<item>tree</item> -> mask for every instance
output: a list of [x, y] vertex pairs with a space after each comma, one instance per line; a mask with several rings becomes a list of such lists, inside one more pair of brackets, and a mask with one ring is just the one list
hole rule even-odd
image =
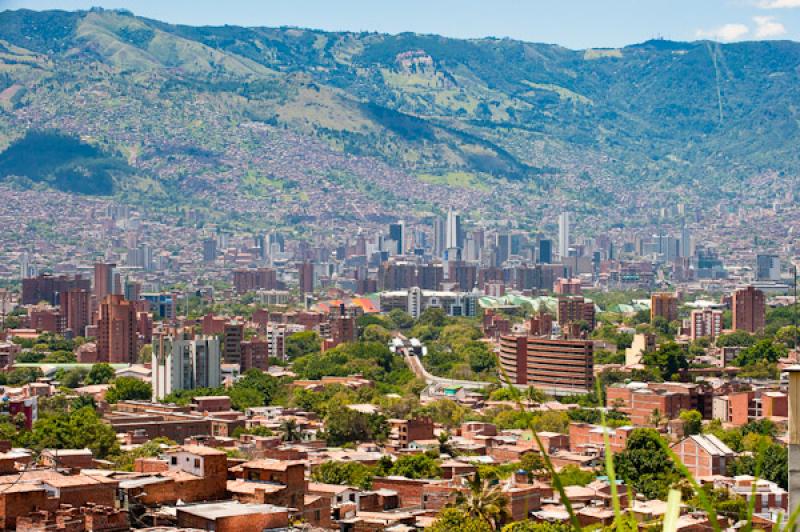
[[132, 377], [119, 377], [113, 383], [106, 393], [106, 401], [113, 404], [120, 401], [133, 400], [150, 400], [152, 397], [152, 388], [151, 384]]
[[376, 324], [371, 324], [364, 329], [362, 337], [364, 341], [372, 341], [384, 344], [388, 344], [391, 338], [391, 334], [388, 330], [381, 326]]
[[646, 428], [637, 428], [630, 433], [625, 450], [614, 455], [614, 465], [617, 476], [633, 487], [635, 491], [641, 493], [649, 499], [665, 499], [671, 485], [679, 479], [679, 474], [667, 451], [660, 435], [655, 430]]
[[546, 465], [542, 456], [538, 452], [532, 451], [522, 455], [520, 462], [521, 468], [527, 472], [529, 480], [530, 481], [542, 475], [546, 470]]
[[364, 489], [370, 489], [372, 484], [373, 474], [372, 470], [367, 466], [359, 462], [348, 462], [328, 461], [315, 468], [312, 473], [312, 477], [315, 481], [330, 484], [355, 486]]
[[99, 363], [92, 366], [86, 378], [86, 384], [107, 384], [114, 378], [115, 374], [114, 370], [108, 363]]
[[558, 472], [558, 476], [563, 486], [585, 486], [594, 480], [596, 476], [592, 471], [586, 471], [575, 465], [570, 464], [570, 465], [565, 466]]
[[457, 507], [469, 516], [484, 521], [493, 531], [509, 517], [508, 500], [502, 492], [499, 483], [493, 483], [488, 479], [482, 478], [478, 471], [467, 481], [468, 491], [464, 492], [458, 492], [456, 500]]
[[456, 508], [446, 508], [439, 513], [436, 520], [432, 526], [426, 529], [427, 532], [451, 532], [455, 531], [462, 532], [493, 532], [493, 527], [482, 519], [470, 516]]
[[473, 372], [479, 373], [496, 368], [496, 359], [495, 355], [489, 348], [486, 343], [474, 341], [468, 344], [464, 347], [462, 354], [467, 360]]
[[389, 321], [393, 329], [405, 330], [410, 329], [414, 324], [413, 318], [406, 312], [401, 309], [396, 308], [391, 310], [388, 315]]
[[235, 410], [244, 411], [249, 408], [265, 406], [264, 396], [257, 389], [243, 386], [234, 386], [229, 390], [228, 395], [230, 397], [232, 406]]
[[747, 347], [752, 346], [755, 342], [755, 337], [748, 332], [739, 330], [741, 331], [735, 331], [728, 334], [723, 334], [718, 337], [716, 341], [717, 347]]
[[290, 335], [286, 340], [285, 350], [288, 359], [292, 360], [299, 357], [319, 352], [321, 348], [321, 338], [315, 331], [302, 331]]
[[31, 432], [24, 436], [24, 445], [39, 451], [46, 449], [74, 449], [89, 448], [95, 457], [103, 459], [110, 454], [117, 454], [119, 447], [115, 432], [111, 426], [104, 423], [90, 406], [71, 411], [63, 411], [56, 414], [41, 418], [35, 423]]
[[175, 446], [176, 442], [164, 437], [160, 437], [149, 441], [129, 451], [122, 452], [109, 458], [114, 462], [114, 469], [124, 471], [133, 471], [134, 466], [136, 459], [140, 458], [155, 457], [161, 455], [165, 447]]
[[424, 453], [419, 455], [402, 456], [395, 462], [391, 470], [392, 475], [401, 476], [412, 479], [418, 479], [437, 478], [441, 477], [441, 471], [438, 461], [432, 454], [438, 455], [438, 453]]
[[288, 419], [281, 422], [280, 429], [283, 434], [283, 441], [290, 442], [300, 441], [302, 439], [302, 435], [297, 423], [294, 419]]
[[642, 362], [660, 375], [665, 380], [670, 380], [680, 371], [688, 369], [688, 362], [686, 350], [681, 346], [673, 342], [668, 342], [655, 351], [643, 354]]
[[341, 406], [329, 412], [325, 420], [325, 438], [329, 446], [338, 446], [348, 443], [386, 439], [388, 435], [388, 422], [384, 416], [376, 414], [364, 414], [345, 407]]
[[520, 521], [516, 522], [510, 523], [503, 527], [502, 532], [571, 532], [573, 529], [571, 525], [567, 523], [534, 522], [532, 521]]
[[702, 431], [702, 416], [700, 412], [696, 410], [682, 410], [679, 415], [679, 419], [683, 422], [684, 434], [686, 436], [698, 434]]
[[61, 385], [70, 388], [77, 388], [81, 386], [88, 373], [87, 369], [81, 368], [74, 368], [67, 371], [61, 376], [60, 381]]
[[443, 309], [436, 307], [430, 307], [423, 311], [417, 320], [417, 325], [426, 325], [437, 328], [440, 328], [445, 326], [448, 320], [447, 316]]
[[749, 366], [754, 365], [760, 362], [775, 363], [781, 358], [786, 355], [786, 347], [781, 344], [775, 344], [772, 340], [764, 339], [741, 351], [733, 363], [738, 366]]
[[39, 378], [43, 376], [41, 369], [33, 367], [23, 367], [21, 368], [15, 368], [6, 375], [6, 382], [10, 385], [22, 385], [34, 382]]

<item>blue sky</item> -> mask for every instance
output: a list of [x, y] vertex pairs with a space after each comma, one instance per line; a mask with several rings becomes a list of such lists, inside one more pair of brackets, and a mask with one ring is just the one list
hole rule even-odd
[[679, 40], [712, 39], [728, 42], [743, 40], [778, 39], [800, 40], [800, 0], [401, 0], [137, 0], [133, 1], [77, 0], [0, 0], [0, 9], [86, 9], [95, 5], [111, 8], [128, 8], [136, 14], [170, 22], [197, 25], [218, 25], [222, 24], [274, 26], [288, 25], [332, 30], [373, 31], [395, 33], [406, 31], [440, 34], [455, 37], [510, 37], [529, 41], [555, 43], [572, 48], [616, 47], [657, 37]]

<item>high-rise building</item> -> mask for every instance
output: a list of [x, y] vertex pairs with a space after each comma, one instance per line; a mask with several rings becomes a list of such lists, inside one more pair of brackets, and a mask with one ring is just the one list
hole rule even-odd
[[154, 336], [152, 359], [152, 378], [153, 400], [159, 400], [176, 391], [219, 387], [221, 383], [220, 341], [217, 337], [207, 336], [192, 336], [187, 330], [172, 337], [162, 334]]
[[497, 247], [496, 265], [500, 266], [508, 260], [511, 254], [511, 235], [505, 232], [501, 232], [496, 234], [496, 249]]
[[30, 257], [28, 252], [22, 252], [20, 255], [20, 279], [23, 280], [29, 277], [31, 273], [30, 270]]
[[594, 330], [596, 323], [595, 305], [592, 301], [585, 299], [581, 296], [568, 296], [566, 297], [559, 297], [557, 309], [557, 319], [558, 323], [561, 327], [565, 327], [569, 324], [582, 321], [587, 323], [589, 330]]
[[554, 395], [569, 395], [575, 393], [585, 393], [593, 388], [593, 343], [587, 340], [557, 340], [525, 336], [508, 335], [500, 338], [500, 364], [513, 384], [528, 385]]
[[389, 225], [389, 238], [395, 243], [395, 247], [392, 252], [397, 255], [402, 255], [405, 253], [406, 245], [405, 225], [403, 221], [398, 222]]
[[305, 262], [298, 265], [299, 288], [301, 293], [306, 294], [313, 293], [315, 285], [315, 275], [313, 262]]
[[434, 219], [433, 232], [433, 254], [438, 257], [441, 257], [447, 247], [446, 226], [446, 221], [438, 217]]
[[539, 249], [538, 262], [544, 264], [550, 264], [553, 262], [552, 257], [552, 240], [548, 239], [543, 239], [539, 241]]
[[222, 357], [225, 364], [241, 364], [242, 354], [242, 342], [244, 339], [244, 324], [232, 321], [226, 323], [223, 330], [223, 346]]
[[238, 269], [233, 271], [233, 285], [237, 293], [241, 294], [249, 291], [264, 290], [273, 290], [277, 289], [277, 274], [276, 270], [269, 268], [260, 268], [258, 269]]
[[66, 319], [66, 328], [72, 331], [75, 336], [85, 336], [86, 327], [90, 324], [90, 294], [88, 290], [84, 289], [75, 288], [67, 291], [62, 294], [60, 299], [61, 313]]
[[116, 281], [115, 276], [115, 271], [116, 265], [112, 263], [94, 263], [94, 287], [93, 285], [94, 294], [98, 302], [102, 302], [108, 295], [117, 294], [120, 292], [115, 290]]
[[35, 305], [43, 301], [51, 305], [59, 305], [61, 295], [70, 290], [75, 289], [82, 289], [87, 291], [91, 289], [91, 283], [89, 279], [82, 279], [79, 275], [74, 278], [66, 276], [55, 276], [48, 274], [43, 274], [36, 277], [23, 279], [22, 282], [22, 305]]
[[651, 295], [651, 307], [650, 311], [651, 323], [658, 317], [664, 318], [668, 323], [678, 319], [678, 306], [675, 294], [669, 293], [655, 293]]
[[217, 241], [214, 237], [210, 237], [203, 240], [203, 261], [206, 263], [211, 263], [215, 261], [217, 256]]
[[781, 266], [779, 257], [777, 255], [767, 254], [757, 254], [756, 280], [761, 281], [779, 281], [781, 278]]
[[569, 212], [565, 211], [559, 215], [558, 223], [559, 229], [559, 255], [562, 260], [569, 256], [570, 236], [570, 219]]
[[691, 233], [688, 228], [684, 226], [681, 230], [680, 245], [680, 257], [689, 257], [693, 256], [694, 251], [693, 246], [693, 239]]
[[463, 233], [461, 223], [461, 216], [450, 209], [447, 216], [446, 231], [446, 249], [457, 248], [463, 248]]
[[733, 329], [736, 331], [742, 330], [750, 333], [755, 333], [763, 329], [765, 325], [765, 298], [764, 293], [760, 290], [756, 289], [752, 286], [748, 286], [733, 293], [731, 305], [733, 315], [732, 319], [733, 325]]
[[705, 309], [701, 310], [692, 310], [690, 317], [690, 336], [692, 340], [704, 337], [714, 340], [721, 334], [723, 327], [723, 315], [722, 311], [710, 309]]
[[136, 363], [138, 358], [137, 315], [135, 307], [133, 303], [124, 299], [122, 295], [109, 294], [103, 299], [100, 305], [97, 327], [97, 344], [98, 360], [111, 363]]

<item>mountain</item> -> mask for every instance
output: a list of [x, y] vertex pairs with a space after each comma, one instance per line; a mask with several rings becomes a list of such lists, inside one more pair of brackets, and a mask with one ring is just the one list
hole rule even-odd
[[5, 146], [31, 128], [58, 130], [125, 157], [133, 171], [117, 174], [115, 192], [132, 200], [164, 201], [190, 200], [212, 210], [223, 204], [250, 213], [287, 205], [285, 212], [255, 217], [273, 223], [291, 223], [324, 213], [339, 218], [374, 218], [400, 200], [417, 213], [434, 212], [449, 204], [465, 209], [501, 213], [520, 208], [533, 218], [555, 204], [618, 217], [638, 209], [674, 200], [704, 205], [745, 195], [766, 201], [786, 187], [797, 187], [800, 98], [800, 44], [786, 41], [734, 43], [651, 41], [618, 49], [570, 50], [559, 46], [490, 38], [462, 40], [431, 35], [330, 32], [294, 28], [198, 27], [172, 25], [119, 11], [95, 10], [84, 12], [8, 10], [0, 14], [0, 141]]

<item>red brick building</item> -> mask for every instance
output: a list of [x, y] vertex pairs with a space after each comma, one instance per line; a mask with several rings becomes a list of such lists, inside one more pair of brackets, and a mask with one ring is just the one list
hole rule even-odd
[[763, 292], [749, 285], [747, 288], [741, 289], [734, 292], [732, 296], [731, 304], [733, 315], [732, 322], [734, 331], [742, 330], [750, 333], [754, 333], [763, 329], [765, 325], [765, 296]]
[[703, 477], [715, 475], [727, 475], [727, 465], [737, 456], [734, 452], [714, 435], [692, 435], [671, 446], [673, 450], [683, 463], [695, 477]]
[[504, 370], [513, 383], [532, 385], [539, 389], [556, 394], [585, 393], [593, 388], [593, 345], [591, 341], [579, 340], [563, 340], [510, 335], [501, 337], [500, 344], [500, 362]]

